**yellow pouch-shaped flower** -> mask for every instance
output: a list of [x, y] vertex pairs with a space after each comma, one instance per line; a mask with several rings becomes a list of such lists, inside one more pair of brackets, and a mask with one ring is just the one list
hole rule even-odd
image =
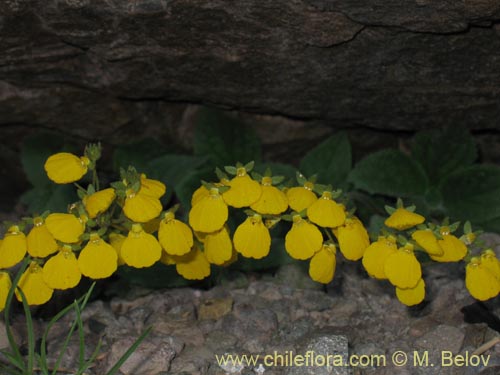
[[370, 245], [368, 233], [362, 223], [355, 217], [345, 221], [344, 225], [338, 227], [336, 231], [336, 236], [342, 253], [346, 259], [354, 261], [361, 259], [367, 247]]
[[399, 230], [405, 230], [422, 223], [426, 220], [424, 217], [420, 215], [410, 211], [404, 208], [397, 208], [384, 222], [386, 226]]
[[210, 275], [210, 264], [203, 253], [195, 246], [189, 254], [185, 255], [176, 261], [176, 269], [177, 273], [186, 279], [191, 280], [201, 280], [205, 278]]
[[313, 189], [309, 189], [307, 184], [303, 187], [293, 187], [287, 190], [286, 194], [290, 208], [296, 212], [300, 212], [305, 209], [309, 208], [318, 198], [312, 190]]
[[43, 266], [43, 280], [50, 288], [64, 290], [77, 286], [81, 279], [81, 272], [79, 268], [78, 262], [70, 246], [64, 245], [57, 254], [49, 259]]
[[443, 255], [444, 251], [439, 244], [437, 238], [431, 230], [417, 230], [411, 235], [412, 239], [416, 241], [416, 243], [420, 246], [429, 254], [439, 256]]
[[145, 174], [141, 174], [141, 190], [140, 188], [141, 193], [147, 194], [154, 197], [158, 199], [162, 197], [165, 194], [166, 190], [166, 186], [160, 181], [152, 179], [147, 178]]
[[498, 260], [494, 251], [490, 249], [486, 249], [481, 255], [481, 264], [485, 267], [490, 270], [491, 273], [500, 280], [500, 261]]
[[4, 310], [6, 302], [7, 296], [11, 288], [12, 284], [10, 277], [10, 275], [6, 272], [4, 272], [0, 271], [0, 312]]
[[420, 279], [417, 284], [414, 288], [403, 289], [396, 287], [396, 295], [399, 301], [407, 306], [412, 306], [416, 305], [420, 303], [424, 300], [425, 296], [425, 283], [423, 279]]
[[393, 285], [402, 289], [415, 288], [422, 275], [421, 270], [421, 266], [414, 254], [411, 245], [407, 245], [399, 250], [387, 257], [384, 267], [384, 271], [388, 279]]
[[489, 270], [489, 268], [483, 265], [479, 257], [473, 257], [467, 265], [466, 270], [465, 285], [471, 295], [477, 300], [484, 301], [497, 296], [500, 291], [500, 282], [496, 276]]
[[189, 213], [189, 225], [196, 231], [210, 233], [220, 230], [226, 222], [228, 218], [228, 208], [217, 188], [212, 188], [208, 196], [206, 196], [199, 200], [191, 209]]
[[164, 219], [160, 223], [158, 234], [158, 238], [161, 245], [166, 252], [171, 255], [176, 255], [178, 256], [186, 254], [190, 251], [193, 245], [193, 234], [190, 228], [184, 223], [176, 219], [172, 212], [167, 212]]
[[108, 189], [101, 190], [83, 198], [83, 203], [88, 214], [89, 218], [94, 219], [97, 215], [106, 211], [110, 206], [114, 200], [116, 196], [115, 192], [113, 188], [106, 188]]
[[365, 269], [370, 276], [379, 279], [387, 279], [384, 268], [386, 259], [391, 255], [397, 252], [397, 247], [395, 239], [391, 237], [380, 237], [377, 241], [369, 245], [366, 249], [363, 255], [362, 263]]
[[81, 179], [87, 172], [90, 161], [86, 156], [79, 157], [70, 153], [62, 152], [50, 156], [45, 163], [44, 168], [50, 180], [54, 181], [55, 183], [62, 184], [72, 183]]
[[85, 229], [85, 226], [81, 220], [71, 214], [59, 213], [53, 213], [48, 216], [45, 220], [46, 226], [49, 231], [56, 240], [66, 243], [74, 243], [79, 242], [80, 237], [83, 233]]
[[293, 215], [293, 223], [292, 227], [285, 237], [285, 246], [286, 250], [292, 258], [302, 260], [309, 259], [322, 248], [323, 242], [323, 236], [318, 228], [314, 225], [301, 218], [301, 215]]
[[285, 194], [280, 190], [272, 185], [272, 179], [269, 177], [263, 177], [261, 186], [262, 192], [258, 200], [254, 204], [250, 205], [251, 209], [260, 214], [264, 214], [277, 215], [282, 213], [287, 210], [288, 206], [288, 201]]
[[204, 254], [209, 263], [218, 265], [222, 265], [231, 259], [233, 251], [233, 245], [226, 227], [223, 227], [222, 229], [216, 232], [212, 233], [206, 235], [204, 243]]
[[255, 203], [260, 197], [262, 192], [261, 185], [247, 174], [245, 168], [242, 167], [237, 169], [237, 176], [228, 182], [230, 189], [223, 193], [222, 196], [227, 205], [237, 208], [247, 207]]
[[124, 235], [117, 233], [113, 233], [115, 232], [109, 234], [109, 241], [110, 245], [114, 248], [117, 254], [117, 260], [118, 266], [125, 264], [121, 256], [121, 248], [123, 243], [126, 238]]
[[467, 249], [466, 245], [455, 236], [450, 234], [443, 234], [441, 240], [437, 240], [439, 245], [443, 251], [443, 254], [439, 256], [430, 254], [430, 257], [434, 260], [440, 262], [455, 262], [460, 260], [464, 258], [467, 253]]
[[141, 189], [136, 193], [129, 189], [126, 193], [127, 195], [123, 208], [124, 215], [134, 222], [145, 223], [159, 216], [162, 210], [162, 206], [160, 200], [157, 198], [148, 194], [143, 193]]
[[261, 259], [269, 254], [271, 243], [271, 237], [268, 228], [263, 224], [261, 215], [255, 214], [255, 215], [248, 217], [243, 223], [239, 225], [234, 234], [233, 238], [234, 248], [241, 254], [246, 257], [257, 259]]
[[346, 218], [345, 211], [342, 205], [340, 205], [331, 198], [331, 192], [325, 191], [320, 198], [315, 201], [307, 210], [307, 215], [310, 221], [321, 227], [328, 228], [334, 228], [344, 224]]
[[34, 257], [44, 258], [52, 254], [57, 251], [58, 247], [57, 243], [45, 224], [42, 217], [36, 217], [34, 220], [34, 226], [30, 231], [27, 236], [27, 250], [30, 255]]
[[311, 258], [309, 268], [309, 274], [312, 280], [320, 283], [327, 284], [332, 281], [335, 272], [336, 264], [336, 252], [335, 245], [331, 244], [324, 244], [319, 252], [318, 252]]
[[0, 269], [9, 268], [15, 265], [21, 261], [24, 257], [27, 251], [27, 242], [25, 234], [21, 232], [18, 226], [16, 225], [10, 227], [5, 235], [3, 240], [0, 244]]
[[[21, 276], [19, 282], [18, 286], [24, 294], [29, 305], [40, 305], [46, 303], [53, 296], [53, 289], [46, 285], [43, 279], [43, 275], [42, 268], [35, 262], [31, 262], [29, 266]], [[15, 294], [18, 301], [22, 302], [21, 294], [16, 290]]]
[[127, 265], [138, 268], [149, 267], [159, 260], [161, 256], [162, 250], [161, 246], [157, 239], [152, 235], [145, 232], [140, 224], [133, 224], [131, 229], [128, 234], [127, 238], [123, 242], [121, 248], [121, 257]]
[[78, 258], [78, 265], [82, 274], [93, 279], [100, 279], [109, 277], [117, 270], [117, 255], [116, 251], [112, 246], [101, 239], [97, 233], [91, 233], [89, 241], [85, 247], [81, 251]]

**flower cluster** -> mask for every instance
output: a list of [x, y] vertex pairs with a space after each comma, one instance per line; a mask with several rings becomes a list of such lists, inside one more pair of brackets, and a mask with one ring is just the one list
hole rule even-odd
[[[347, 202], [341, 191], [316, 183], [315, 176], [308, 179], [297, 172], [297, 183], [285, 182], [282, 176], [273, 176], [270, 169], [263, 175], [253, 172], [254, 162], [225, 167], [225, 173], [217, 169], [218, 182], [205, 182], [193, 193], [187, 224], [176, 217], [177, 205], [164, 210], [161, 199], [166, 192], [166, 185], [137, 172], [133, 167], [120, 171], [120, 180], [101, 190], [96, 169], [101, 150], [99, 145], [89, 145], [82, 156], [60, 153], [50, 156], [44, 165], [49, 178], [57, 184], [75, 183], [80, 200], [71, 204], [66, 213], [46, 212], [9, 226], [0, 244], [0, 311], [4, 307], [6, 296], [12, 285], [9, 270], [28, 256], [30, 263], [18, 283], [30, 306], [46, 303], [55, 291], [76, 287], [83, 276], [93, 279], [108, 278], [122, 265], [139, 268], [149, 267], [158, 262], [171, 266], [185, 279], [200, 280], [210, 275], [212, 265], [225, 266], [232, 264], [239, 256], [256, 259], [265, 258], [271, 251], [271, 232], [279, 221], [286, 223], [285, 249], [292, 258], [309, 262], [309, 275], [315, 281], [326, 284], [333, 280], [337, 261], [337, 248], [345, 259], [352, 261], [360, 260], [370, 277], [387, 280], [394, 286], [397, 298], [406, 305], [418, 304], [425, 298], [425, 283], [422, 277], [422, 258], [438, 262], [466, 261], [466, 285], [472, 295], [479, 300], [490, 299], [500, 293], [500, 263], [490, 248], [473, 257], [469, 248], [477, 236], [466, 222], [462, 237], [454, 236], [459, 224], [428, 222], [411, 207], [405, 208], [400, 200], [396, 208], [388, 208], [390, 215], [385, 222], [385, 227], [372, 242], [363, 224], [347, 206]], [[244, 212], [245, 217], [233, 226], [227, 221], [236, 211]], [[92, 172], [91, 181], [84, 189], [80, 180], [86, 181], [88, 172]], [[16, 290], [17, 299], [22, 298]]]

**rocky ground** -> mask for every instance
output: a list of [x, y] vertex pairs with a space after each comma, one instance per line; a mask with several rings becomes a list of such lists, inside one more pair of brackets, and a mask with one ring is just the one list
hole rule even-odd
[[[497, 374], [500, 370], [500, 343], [494, 345], [499, 333], [487, 325], [498, 329], [499, 300], [477, 305], [465, 289], [460, 268], [447, 265], [436, 265], [426, 268], [427, 301], [415, 308], [407, 308], [398, 302], [390, 284], [370, 279], [353, 263], [340, 263], [334, 282], [325, 288], [313, 282], [295, 266], [285, 266], [274, 275], [242, 275], [229, 283], [206, 290], [183, 288], [155, 291], [136, 289], [125, 298], [115, 298], [107, 302], [98, 300], [90, 303], [84, 312], [87, 352], [91, 352], [101, 337], [103, 341], [101, 353], [88, 375], [103, 374], [148, 326], [152, 326], [152, 332], [121, 369], [122, 374], [144, 375], [163, 374], [217, 375], [228, 374], [378, 374]], [[332, 354], [337, 361], [346, 361], [349, 355], [367, 366], [305, 366], [290, 366], [292, 356], [305, 355], [312, 350], [317, 364], [321, 364], [322, 355]], [[49, 353], [58, 353], [71, 322], [69, 318], [54, 326], [49, 341]], [[217, 363], [217, 356], [226, 355], [260, 355], [254, 364]], [[69, 374], [79, 353], [76, 337], [62, 361]], [[22, 321], [18, 315], [14, 328], [20, 341], [25, 337]], [[456, 361], [451, 367], [448, 352], [452, 352]], [[478, 348], [483, 357], [470, 357]], [[395, 363], [406, 358], [407, 364], [399, 367]], [[45, 322], [37, 321], [37, 330], [41, 331]], [[489, 359], [488, 367], [476, 361]], [[500, 243], [496, 236], [487, 239]], [[489, 349], [480, 347], [489, 342]]]

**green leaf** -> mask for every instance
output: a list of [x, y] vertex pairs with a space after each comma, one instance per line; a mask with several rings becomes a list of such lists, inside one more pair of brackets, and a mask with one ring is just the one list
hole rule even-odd
[[118, 170], [121, 168], [127, 170], [129, 166], [133, 166], [140, 173], [145, 173], [149, 176], [151, 174], [152, 170], [149, 164], [150, 161], [166, 153], [165, 147], [154, 139], [144, 139], [137, 142], [119, 146], [115, 150], [113, 154], [113, 166], [114, 170]]
[[23, 194], [20, 199], [22, 203], [27, 205], [28, 209], [31, 213], [37, 213], [39, 214], [47, 210], [54, 212], [66, 212], [68, 205], [79, 200], [75, 190], [75, 188], [71, 185], [62, 185], [50, 184], [44, 186], [39, 185]]
[[380, 194], [395, 197], [406, 197], [424, 194], [427, 188], [428, 181], [421, 165], [410, 157], [397, 150], [387, 149], [369, 155], [360, 161], [351, 172], [349, 179], [358, 189], [366, 191], [372, 194]]
[[333, 135], [317, 146], [305, 155], [300, 164], [300, 172], [306, 176], [310, 176], [314, 174], [318, 174], [318, 182], [322, 183], [331, 184], [336, 187], [342, 188], [352, 167], [351, 145], [345, 132], [341, 132]]
[[253, 170], [263, 175], [265, 170], [269, 168], [272, 172], [273, 176], [285, 176], [285, 181], [291, 180], [295, 182], [296, 176], [296, 169], [288, 164], [278, 163], [266, 163], [262, 164], [258, 164]]
[[253, 160], [257, 162], [261, 159], [261, 146], [260, 141], [254, 130], [242, 122], [226, 115], [219, 111], [212, 109], [206, 108], [201, 111], [197, 122], [194, 140], [194, 154], [198, 156], [209, 157], [215, 165], [221, 167], [229, 165], [234, 165], [238, 162], [245, 163], [249, 162]]
[[493, 165], [474, 165], [455, 172], [444, 179], [440, 188], [444, 204], [448, 211], [448, 213], [453, 219], [466, 220], [470, 220], [473, 224], [478, 223], [483, 223], [500, 218], [500, 168]]
[[477, 149], [473, 138], [465, 128], [458, 127], [453, 128], [428, 130], [417, 133], [414, 138], [412, 144], [412, 155], [423, 167], [427, 174], [432, 185], [437, 185], [445, 177], [451, 173], [461, 168], [471, 165], [477, 159]]

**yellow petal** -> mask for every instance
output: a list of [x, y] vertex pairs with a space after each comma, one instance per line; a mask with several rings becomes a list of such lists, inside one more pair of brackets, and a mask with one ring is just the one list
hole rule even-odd
[[419, 246], [420, 246], [429, 254], [440, 256], [443, 255], [443, 250], [439, 244], [437, 238], [431, 230], [417, 230], [411, 235], [412, 239], [416, 241]]
[[440, 262], [455, 262], [460, 260], [464, 258], [467, 253], [467, 248], [465, 244], [453, 235], [449, 234], [443, 234], [441, 240], [437, 240], [439, 245], [443, 251], [443, 254], [440, 256], [431, 254], [430, 257], [434, 260]]
[[154, 219], [159, 216], [162, 210], [162, 206], [159, 199], [150, 195], [142, 193], [140, 189], [139, 192], [135, 193], [127, 190], [127, 196], [123, 207], [123, 211], [126, 216], [131, 220], [135, 222], [141, 223], [145, 223], [149, 221]]
[[27, 243], [25, 234], [21, 232], [18, 226], [13, 226], [9, 228], [9, 229], [0, 245], [0, 269], [5, 268], [9, 268], [15, 265], [21, 261], [26, 254], [27, 250]]
[[149, 267], [161, 258], [162, 249], [158, 241], [154, 236], [143, 231], [141, 224], [133, 224], [131, 229], [128, 234], [121, 247], [121, 257], [127, 265], [138, 268]]
[[10, 276], [7, 272], [4, 272], [0, 271], [0, 312], [4, 310], [6, 302], [7, 296], [10, 290], [12, 285], [11, 281]]
[[196, 231], [210, 233], [220, 230], [226, 222], [228, 218], [228, 208], [222, 197], [219, 193], [217, 188], [212, 188], [209, 195], [203, 198], [192, 207], [189, 213], [189, 225]]
[[45, 263], [43, 267], [43, 281], [51, 288], [64, 290], [77, 286], [81, 279], [81, 273], [78, 264], [78, 262], [70, 246], [63, 246], [59, 252]]
[[316, 224], [321, 227], [330, 228], [334, 228], [344, 224], [346, 218], [344, 209], [342, 205], [340, 205], [331, 199], [331, 192], [324, 192], [321, 197], [314, 202], [307, 210], [307, 215], [311, 222]]
[[180, 260], [176, 262], [176, 271], [182, 276], [186, 279], [191, 280], [200, 280], [210, 275], [210, 264], [207, 260], [204, 254], [195, 246], [192, 251], [188, 254], [183, 256]]
[[414, 254], [413, 251], [407, 248], [401, 248], [394, 253], [388, 256], [385, 262], [384, 271], [391, 284], [402, 289], [415, 288], [421, 277], [421, 266]]
[[340, 249], [346, 259], [354, 261], [361, 259], [366, 249], [369, 245], [369, 237], [367, 232], [362, 223], [356, 217], [345, 221], [344, 225], [338, 227], [337, 230], [336, 236], [338, 240]]
[[83, 233], [85, 229], [84, 223], [72, 214], [57, 213], [53, 213], [48, 216], [45, 221], [47, 228], [52, 235], [55, 239], [65, 243], [74, 243], [79, 242], [79, 238]]
[[49, 157], [45, 163], [44, 167], [49, 179], [59, 184], [65, 184], [74, 182], [79, 180], [86, 174], [89, 161], [87, 157], [78, 157], [70, 153], [63, 153], [65, 152], [55, 154]]
[[318, 198], [311, 190], [304, 187], [293, 187], [288, 189], [286, 193], [287, 198], [290, 206], [294, 211], [299, 212], [310, 207]]
[[88, 214], [91, 219], [95, 218], [99, 214], [105, 212], [110, 206], [114, 200], [116, 196], [115, 192], [113, 188], [106, 188], [108, 189], [101, 190], [83, 198], [83, 203]]
[[[31, 262], [29, 266], [21, 276], [18, 286], [24, 294], [29, 305], [40, 305], [46, 303], [52, 297], [53, 289], [47, 286], [44, 281], [43, 278], [42, 268], [35, 262]], [[16, 290], [16, 297], [21, 303], [22, 299], [20, 293]]]
[[417, 284], [414, 288], [403, 289], [396, 287], [396, 295], [399, 301], [408, 306], [412, 306], [416, 305], [420, 303], [424, 300], [425, 294], [425, 283], [423, 279], [420, 279]]
[[285, 194], [277, 188], [271, 185], [261, 185], [262, 192], [258, 200], [249, 207], [257, 213], [264, 214], [277, 215], [287, 210], [288, 206], [288, 201]]
[[312, 256], [322, 248], [323, 242], [323, 236], [320, 231], [315, 225], [310, 223], [303, 219], [298, 215], [294, 215], [293, 220], [294, 222], [290, 230], [285, 237], [285, 246], [286, 250], [292, 258], [303, 260], [311, 258]]
[[[227, 183], [230, 189], [223, 193], [222, 196], [227, 205], [238, 208], [250, 206], [260, 198], [262, 192], [261, 185], [256, 181], [252, 180], [248, 174], [242, 173], [239, 168], [240, 173]], [[244, 172], [244, 168], [242, 168]]]
[[126, 238], [124, 235], [117, 233], [113, 233], [115, 232], [109, 234], [109, 241], [110, 245], [114, 248], [117, 254], [117, 262], [119, 266], [125, 264], [121, 256], [121, 248], [123, 243]]
[[141, 193], [147, 194], [159, 199], [160, 198], [165, 194], [166, 190], [166, 186], [160, 181], [152, 179], [147, 178], [146, 175], [142, 174], [141, 177], [141, 190], [140, 188]]
[[239, 225], [234, 234], [233, 239], [234, 246], [237, 251], [244, 256], [257, 259], [261, 259], [269, 254], [271, 243], [271, 237], [268, 229], [264, 224], [260, 215], [256, 214], [247, 218], [243, 223]]
[[391, 228], [401, 230], [405, 230], [422, 223], [425, 221], [425, 218], [422, 216], [413, 212], [411, 212], [403, 208], [397, 208], [394, 213], [391, 214], [385, 221], [385, 225]]
[[192, 207], [196, 205], [202, 198], [208, 197], [210, 193], [209, 191], [205, 186], [201, 185], [193, 194], [191, 200], [191, 205]]
[[193, 234], [190, 228], [185, 224], [175, 218], [173, 213], [169, 212], [161, 222], [158, 233], [158, 238], [161, 245], [166, 252], [171, 255], [178, 255], [178, 256], [186, 254], [190, 251], [193, 245]]
[[81, 251], [78, 258], [78, 265], [82, 274], [93, 279], [100, 279], [109, 277], [117, 270], [117, 254], [114, 248], [99, 237], [96, 233], [92, 233], [88, 243]]
[[471, 295], [477, 300], [484, 301], [497, 296], [500, 290], [500, 282], [488, 268], [482, 264], [481, 260], [477, 257], [473, 257], [466, 267], [466, 274], [465, 281], [466, 287]]
[[233, 246], [227, 228], [224, 227], [220, 230], [216, 232], [212, 233], [206, 235], [204, 243], [204, 252], [205, 256], [209, 263], [218, 265], [222, 265], [231, 259], [233, 251]]
[[486, 249], [481, 255], [481, 264], [489, 270], [500, 281], [500, 261], [498, 260], [494, 251], [490, 249]]
[[336, 252], [335, 245], [331, 244], [326, 244], [322, 246], [320, 251], [315, 254], [311, 259], [309, 267], [309, 274], [311, 278], [315, 281], [320, 283], [327, 284], [332, 281], [335, 272], [336, 262]]
[[30, 231], [27, 236], [27, 249], [29, 254], [33, 257], [38, 257], [43, 258], [56, 252], [58, 248], [58, 246], [54, 238], [47, 228], [43, 221], [42, 217], [38, 217], [34, 219], [34, 227]]
[[389, 256], [397, 251], [397, 246], [394, 238], [380, 237], [377, 241], [369, 245], [365, 252], [364, 251], [362, 262], [365, 269], [371, 277], [379, 279], [387, 279], [384, 269], [385, 262], [388, 256]]

